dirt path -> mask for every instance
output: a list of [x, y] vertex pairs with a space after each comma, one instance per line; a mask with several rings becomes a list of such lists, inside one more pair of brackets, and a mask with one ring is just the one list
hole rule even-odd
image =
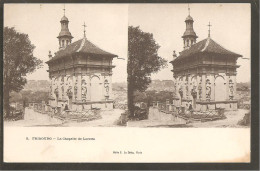
[[135, 121], [128, 121], [127, 126], [130, 127], [188, 127], [190, 126], [186, 125], [186, 121], [185, 120], [180, 118], [176, 118], [172, 115], [170, 114], [166, 114], [162, 112], [159, 112], [158, 109], [152, 108], [150, 108], [149, 111], [149, 115], [147, 120]]
[[193, 127], [244, 127], [246, 126], [241, 126], [237, 124], [239, 120], [240, 121], [244, 117], [245, 113], [248, 113], [248, 110], [242, 109], [240, 109], [236, 111], [229, 111], [225, 112], [225, 115], [227, 118], [223, 120], [219, 120], [206, 122], [196, 122], [188, 124], [191, 125]]
[[202, 128], [206, 127], [210, 128], [215, 127], [225, 127], [236, 128], [234, 127], [241, 128], [248, 128], [248, 126], [241, 126], [237, 124], [244, 116], [248, 111], [249, 110], [240, 109], [237, 111], [226, 111], [225, 113], [226, 119], [213, 121], [203, 122], [198, 121], [196, 122], [186, 124], [186, 121], [180, 118], [175, 119], [172, 115], [163, 113], [158, 111], [158, 109], [154, 109], [150, 108], [149, 114], [149, 118], [148, 120], [134, 121], [129, 121], [127, 124], [128, 127], [151, 127], [180, 128], [192, 127], [197, 128]]
[[62, 123], [62, 121], [58, 119], [54, 118], [52, 118], [48, 115], [47, 114], [43, 114], [36, 112], [33, 111], [33, 109], [26, 108], [25, 111], [24, 120], [12, 121], [6, 121], [4, 122], [4, 126], [54, 126], [61, 125]]
[[[197, 128], [210, 127], [246, 127], [237, 125], [238, 121], [239, 121], [245, 116], [243, 115], [249, 111], [247, 110], [240, 109], [237, 111], [232, 111], [224, 112], [227, 118], [223, 120], [219, 120], [206, 122], [195, 122], [187, 124], [183, 119], [177, 118], [173, 118], [172, 115], [166, 114], [156, 111], [150, 111], [149, 118], [148, 120], [136, 121], [129, 121], [127, 124], [128, 127], [193, 127]], [[24, 120], [12, 121], [5, 121], [3, 126], [23, 126], [27, 127], [40, 126], [51, 126], [58, 127], [56, 126], [75, 127], [115, 127], [114, 123], [120, 116], [123, 111], [124, 110], [116, 109], [109, 111], [101, 111], [102, 119], [97, 120], [82, 122], [64, 122], [56, 118], [52, 118], [48, 115], [35, 112], [31, 109], [26, 108], [25, 113]]]
[[22, 126], [26, 127], [43, 126], [51, 126], [58, 127], [56, 126], [69, 127], [82, 127], [89, 126], [93, 127], [95, 126], [110, 127], [115, 126], [114, 123], [120, 116], [123, 111], [124, 110], [116, 109], [109, 111], [103, 111], [101, 112], [102, 118], [97, 120], [81, 122], [65, 122], [59, 119], [50, 117], [48, 114], [43, 114], [36, 112], [35, 112], [31, 109], [25, 108], [25, 113], [24, 120], [12, 121], [6, 121], [4, 122], [4, 126]]
[[88, 127], [86, 126], [93, 127], [113, 127], [118, 125], [114, 125], [114, 123], [120, 116], [122, 112], [123, 114], [123, 110], [119, 109], [113, 109], [115, 110], [107, 111], [102, 111], [101, 114], [102, 118], [100, 119], [84, 122], [72, 122], [64, 123], [64, 126], [77, 127]]

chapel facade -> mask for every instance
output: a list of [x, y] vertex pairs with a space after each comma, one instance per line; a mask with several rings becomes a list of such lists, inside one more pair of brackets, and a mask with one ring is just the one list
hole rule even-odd
[[81, 111], [86, 109], [99, 108], [105, 110], [109, 110], [113, 109], [112, 77], [112, 70], [115, 66], [112, 65], [113, 58], [118, 56], [101, 49], [92, 43], [87, 39], [84, 31], [84, 37], [78, 41], [72, 42], [73, 37], [70, 32], [68, 27], [69, 21], [64, 12], [64, 15], [61, 19], [61, 30], [58, 36], [59, 44], [59, 50], [53, 57], [50, 51], [49, 54], [49, 61], [45, 62], [49, 65], [49, 76], [51, 81], [49, 99], [49, 106], [52, 108], [57, 108], [61, 110]]
[[173, 67], [174, 88], [175, 92], [173, 103], [176, 106], [183, 106], [187, 108], [191, 105], [193, 109], [198, 111], [215, 110], [218, 108], [223, 108], [226, 110], [237, 110], [237, 105], [238, 103], [236, 93], [236, 70], [239, 66], [237, 64], [237, 59], [242, 56], [224, 48], [213, 40], [210, 36], [210, 30], [207, 38], [196, 43], [197, 36], [193, 28], [193, 19], [190, 15], [185, 19], [186, 26], [186, 30], [183, 35], [184, 49], [178, 57], [174, 50], [173, 56], [173, 60], [170, 62]]

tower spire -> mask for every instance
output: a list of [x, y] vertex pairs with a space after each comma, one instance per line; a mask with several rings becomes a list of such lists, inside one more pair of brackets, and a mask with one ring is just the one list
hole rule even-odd
[[83, 25], [82, 25], [84, 28], [84, 38], [86, 37], [86, 33], [85, 35], [86, 31], [85, 28], [88, 26], [85, 25], [85, 21]]
[[64, 5], [64, 9], [63, 7], [64, 15], [65, 17], [65, 9], [66, 11], [65, 7], [65, 3]]
[[188, 3], [188, 13], [190, 16], [190, 8]]
[[186, 19], [185, 20], [186, 25], [186, 29], [182, 37], [184, 42], [184, 50], [189, 48], [190, 47], [195, 43], [196, 43], [197, 36], [193, 28], [193, 24], [194, 20], [193, 19], [190, 15], [190, 7], [188, 3], [188, 13], [189, 13]]
[[208, 37], [210, 37], [210, 28], [212, 25], [211, 26], [210, 21], [208, 25], [207, 25], [209, 28], [208, 33]]
[[65, 15], [65, 3], [64, 5], [64, 9], [63, 7], [64, 15], [63, 17], [62, 17], [60, 21], [61, 25], [61, 30], [57, 38], [58, 38], [59, 42], [59, 47], [60, 49], [65, 48], [70, 44], [73, 37], [70, 32], [68, 27], [69, 21], [67, 17]]

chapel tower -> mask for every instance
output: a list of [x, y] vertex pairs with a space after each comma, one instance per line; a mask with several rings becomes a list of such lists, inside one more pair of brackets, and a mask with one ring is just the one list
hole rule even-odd
[[65, 48], [70, 44], [73, 37], [70, 32], [68, 26], [69, 21], [67, 17], [65, 15], [65, 8], [63, 9], [64, 11], [64, 15], [61, 19], [60, 24], [61, 22], [61, 30], [58, 37], [57, 37], [59, 41], [59, 49]]
[[112, 82], [112, 69], [116, 66], [112, 65], [113, 58], [118, 57], [118, 56], [101, 49], [86, 38], [86, 26], [84, 22], [84, 37], [76, 41], [72, 42], [72, 36], [68, 28], [68, 19], [65, 15], [65, 8], [64, 10], [64, 15], [61, 20], [61, 30], [59, 36], [58, 36], [60, 48], [53, 57], [49, 51], [49, 61], [45, 62], [49, 65], [49, 75], [51, 82], [50, 88], [49, 107], [50, 111], [56, 111], [59, 113], [65, 110], [81, 112], [95, 108], [96, 109], [109, 110], [113, 109], [114, 99], [113, 101]]
[[194, 22], [192, 17], [190, 15], [190, 9], [188, 6], [189, 14], [185, 21], [186, 25], [186, 29], [182, 37], [184, 42], [184, 50], [188, 49], [190, 46], [196, 43], [196, 40], [198, 36], [196, 34], [193, 28], [193, 22]]
[[186, 19], [186, 31], [182, 37], [184, 41], [184, 50], [177, 56], [175, 52], [173, 54], [173, 59], [170, 63], [172, 64], [173, 68], [174, 91], [173, 104], [176, 107], [185, 107], [187, 110], [191, 105], [194, 110], [198, 111], [217, 110], [221, 108], [227, 110], [237, 110], [238, 104], [236, 89], [236, 78], [238, 65], [237, 64], [237, 59], [243, 55], [241, 55], [224, 48], [224, 47], [217, 43], [211, 38], [210, 31], [211, 24], [209, 23], [208, 37], [196, 43], [197, 36], [193, 29], [193, 18], [189, 15]]

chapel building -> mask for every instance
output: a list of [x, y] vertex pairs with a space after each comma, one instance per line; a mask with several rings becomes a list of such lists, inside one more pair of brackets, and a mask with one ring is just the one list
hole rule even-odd
[[214, 110], [218, 108], [223, 108], [226, 110], [237, 110], [237, 106], [238, 102], [236, 92], [236, 70], [239, 66], [237, 64], [237, 59], [242, 56], [224, 48], [213, 40], [210, 36], [210, 30], [207, 38], [196, 43], [197, 36], [193, 28], [193, 19], [189, 14], [185, 21], [186, 25], [186, 29], [183, 35], [184, 49], [178, 57], [174, 50], [173, 56], [173, 60], [170, 62], [173, 67], [174, 86], [175, 94], [173, 102], [174, 106], [183, 106], [187, 108], [191, 105], [193, 109], [199, 111]]
[[112, 65], [112, 61], [117, 55], [104, 51], [89, 41], [86, 37], [84, 27], [84, 36], [82, 39], [72, 42], [73, 37], [70, 32], [68, 27], [69, 21], [64, 12], [64, 15], [61, 19], [61, 30], [58, 36], [59, 44], [59, 50], [53, 57], [49, 51], [49, 61], [45, 62], [49, 65], [49, 75], [51, 82], [49, 104], [51, 108], [57, 108], [60, 110], [64, 110], [66, 105], [70, 111], [81, 111], [86, 109], [99, 108], [106, 110], [113, 109], [112, 79], [112, 70], [115, 66]]

